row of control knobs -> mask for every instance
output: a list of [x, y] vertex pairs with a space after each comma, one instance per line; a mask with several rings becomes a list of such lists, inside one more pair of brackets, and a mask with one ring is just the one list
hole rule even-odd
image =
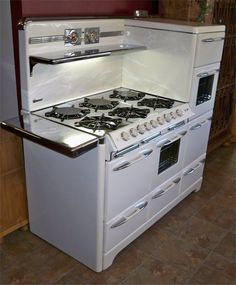
[[159, 126], [157, 125], [162, 125], [166, 123], [169, 123], [172, 119], [176, 119], [178, 117], [182, 117], [184, 113], [183, 110], [179, 109], [178, 108], [175, 112], [171, 112], [163, 115], [164, 116], [159, 116], [155, 119], [150, 120], [150, 122], [146, 122], [142, 124], [137, 125], [137, 128], [132, 127], [129, 131], [125, 131], [121, 132], [121, 137], [124, 141], [128, 141], [131, 137], [137, 137], [139, 133], [140, 134], [144, 134], [147, 131], [151, 130], [152, 128], [156, 128]]

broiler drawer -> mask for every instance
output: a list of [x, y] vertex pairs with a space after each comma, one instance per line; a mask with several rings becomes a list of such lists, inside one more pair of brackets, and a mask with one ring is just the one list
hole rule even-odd
[[147, 218], [147, 210], [149, 202], [149, 195], [147, 195], [116, 217], [109, 222], [105, 224], [104, 250], [107, 252], [135, 231], [142, 225], [146, 222]]
[[217, 32], [213, 33], [206, 33], [200, 34], [198, 35], [196, 51], [195, 63], [194, 66], [196, 67], [206, 65], [213, 63], [220, 62], [221, 60], [224, 42], [224, 38], [225, 34], [224, 32]]
[[180, 185], [181, 177], [181, 172], [180, 174], [173, 177], [169, 180], [158, 187], [151, 193], [149, 211], [149, 218], [150, 218], [154, 215], [159, 212], [175, 199], [176, 199], [179, 194]]
[[187, 167], [184, 169], [183, 174], [181, 190], [183, 192], [189, 187], [194, 184], [197, 180], [201, 178], [203, 173], [205, 160], [205, 156], [202, 156], [202, 157], [195, 161]]

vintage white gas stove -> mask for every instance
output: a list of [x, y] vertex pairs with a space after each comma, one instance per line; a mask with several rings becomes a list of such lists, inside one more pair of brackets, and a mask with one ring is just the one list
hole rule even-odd
[[21, 118], [2, 122], [2, 127], [23, 136], [30, 225], [31, 231], [78, 260], [97, 272], [101, 271], [109, 267], [118, 253], [190, 193], [200, 189], [216, 88], [224, 38], [224, 27], [149, 20], [105, 19], [83, 19], [39, 20], [27, 19], [19, 32], [20, 40], [22, 100]]

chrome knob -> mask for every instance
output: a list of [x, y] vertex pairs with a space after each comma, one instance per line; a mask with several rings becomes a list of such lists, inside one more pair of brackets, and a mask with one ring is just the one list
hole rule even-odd
[[140, 124], [137, 126], [137, 130], [140, 134], [144, 134], [145, 132], [145, 128], [144, 124]]
[[151, 120], [150, 123], [153, 128], [156, 128], [158, 126], [158, 122], [155, 120]]
[[138, 135], [138, 131], [134, 128], [131, 128], [130, 131], [130, 133], [132, 137], [136, 137]]
[[157, 122], [161, 125], [163, 125], [165, 122], [164, 118], [162, 117], [157, 117]]
[[149, 122], [145, 122], [144, 125], [147, 131], [148, 129], [148, 131], [151, 130], [152, 127], [150, 123]]
[[130, 138], [129, 133], [125, 131], [124, 130], [121, 134], [121, 138], [125, 141], [128, 141]]
[[178, 109], [177, 108], [176, 113], [179, 117], [183, 116], [184, 112], [182, 111], [184, 110]]
[[168, 114], [164, 114], [164, 118], [166, 122], [170, 122], [172, 118], [171, 119], [171, 115], [167, 113]]

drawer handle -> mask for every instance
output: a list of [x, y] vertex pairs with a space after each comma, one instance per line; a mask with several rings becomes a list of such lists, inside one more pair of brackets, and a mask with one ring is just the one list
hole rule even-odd
[[201, 166], [201, 164], [203, 164], [205, 160], [203, 160], [199, 162], [195, 167], [191, 168], [186, 172], [185, 171], [184, 176], [190, 175], [191, 174]]
[[190, 128], [190, 130], [196, 130], [202, 127], [202, 125], [200, 124], [196, 124], [196, 125]]
[[146, 201], [144, 202], [139, 203], [141, 204], [136, 205], [134, 212], [133, 212], [127, 216], [125, 217], [123, 217], [116, 222], [112, 225], [111, 226], [110, 228], [113, 229], [111, 228], [116, 228], [124, 224], [141, 212], [141, 211], [145, 209], [148, 204], [148, 202]]
[[178, 178], [176, 179], [169, 185], [164, 189], [161, 190], [153, 196], [152, 195], [152, 199], [155, 199], [162, 196], [163, 195], [170, 189], [175, 185], [179, 183], [181, 180], [181, 178]]
[[224, 37], [217, 37], [215, 38], [207, 38], [202, 40], [202, 42], [208, 43], [211, 42], [215, 42], [224, 40]]
[[190, 168], [187, 172], [184, 173], [184, 177], [185, 176], [192, 174], [195, 170], [194, 168]]

